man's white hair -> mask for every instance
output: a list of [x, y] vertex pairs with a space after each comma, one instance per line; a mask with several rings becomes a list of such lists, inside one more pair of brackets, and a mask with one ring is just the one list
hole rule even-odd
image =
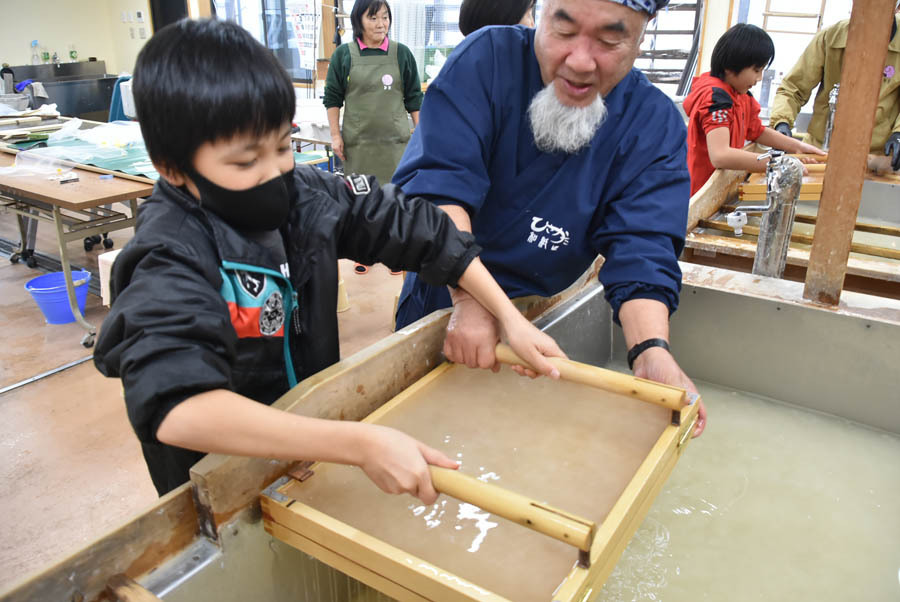
[[599, 93], [595, 100], [587, 107], [572, 107], [564, 104], [557, 98], [552, 82], [546, 86], [533, 98], [528, 109], [528, 114], [536, 145], [542, 152], [564, 152], [572, 155], [589, 144], [607, 116], [607, 111], [603, 97]]

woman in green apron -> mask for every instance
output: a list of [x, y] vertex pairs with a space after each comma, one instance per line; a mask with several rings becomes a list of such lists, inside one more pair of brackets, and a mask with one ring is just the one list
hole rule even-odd
[[[416, 125], [423, 96], [415, 60], [408, 47], [387, 38], [392, 19], [390, 7], [385, 0], [357, 0], [351, 12], [351, 20], [354, 40], [337, 48], [331, 58], [325, 86], [324, 103], [327, 110], [334, 153], [343, 161], [345, 175], [353, 173], [375, 175], [381, 185], [388, 184], [411, 136], [407, 112]], [[367, 266], [357, 264], [354, 269], [359, 274], [367, 273]], [[339, 122], [341, 105], [345, 105], [342, 127]]]

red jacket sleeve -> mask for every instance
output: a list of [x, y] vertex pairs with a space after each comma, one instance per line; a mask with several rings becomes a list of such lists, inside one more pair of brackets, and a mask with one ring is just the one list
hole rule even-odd
[[718, 128], [725, 127], [730, 128], [734, 120], [733, 118], [734, 104], [732, 98], [727, 91], [717, 87], [711, 87], [707, 98], [705, 98], [699, 103], [700, 125], [704, 133], [707, 134], [711, 131]]

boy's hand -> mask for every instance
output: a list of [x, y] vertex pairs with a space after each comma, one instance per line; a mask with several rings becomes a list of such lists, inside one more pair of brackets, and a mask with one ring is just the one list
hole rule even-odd
[[[535, 370], [530, 372], [520, 366], [519, 374], [544, 374], [559, 377], [558, 372], [545, 356], [565, 357], [563, 353], [552, 339], [535, 328], [515, 307], [478, 258], [474, 258], [459, 279], [459, 287], [451, 292], [454, 305], [454, 311], [448, 329], [448, 340], [457, 329], [463, 332], [476, 331], [477, 323], [467, 317], [464, 322], [463, 315], [467, 312], [480, 316], [482, 321], [493, 327], [495, 323], [487, 321], [488, 316], [496, 317], [509, 340], [510, 345], [517, 354]], [[468, 344], [462, 351], [466, 365], [497, 369], [495, 347], [498, 340], [495, 329], [491, 328], [471, 340], [478, 345]], [[454, 342], [445, 340], [445, 353], [450, 360], [459, 361], [459, 350], [453, 348]], [[470, 307], [466, 297], [473, 302]]]
[[[798, 142], [797, 148], [794, 152], [798, 154], [815, 155], [826, 157], [828, 153], [812, 145], [800, 142]], [[813, 157], [807, 157], [797, 157], [802, 163], [813, 164], [819, 163], [820, 161]]]
[[[500, 339], [500, 328], [496, 319], [476, 300], [464, 291], [458, 289], [453, 292], [454, 310], [449, 322], [443, 349], [445, 357], [452, 362], [464, 364], [471, 368], [492, 369], [495, 373], [501, 368], [495, 357], [495, 348]], [[537, 371], [521, 366], [511, 366], [518, 374], [534, 378], [541, 373], [558, 379], [558, 371], [547, 361], [546, 357], [566, 357], [553, 339], [536, 328], [510, 304], [508, 324], [503, 324], [503, 330], [510, 345], [520, 357], [534, 367]]]
[[410, 493], [427, 505], [433, 504], [438, 496], [433, 486], [428, 468], [428, 464], [453, 469], [458, 468], [458, 464], [439, 451], [397, 430], [383, 426], [366, 424], [367, 431], [363, 439], [363, 459], [360, 466], [368, 477], [384, 492], [393, 494]]
[[516, 312], [503, 326], [509, 344], [519, 357], [530, 365], [534, 370], [521, 366], [512, 366], [513, 370], [521, 375], [534, 378], [541, 374], [556, 379], [560, 377], [558, 369], [546, 359], [550, 357], [566, 358], [565, 354], [559, 347], [553, 338], [538, 329], [522, 315]]

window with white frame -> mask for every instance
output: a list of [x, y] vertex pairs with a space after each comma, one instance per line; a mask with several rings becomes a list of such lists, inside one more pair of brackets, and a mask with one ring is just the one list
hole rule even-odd
[[[762, 27], [770, 34], [775, 46], [775, 59], [762, 80], [751, 91], [763, 108], [763, 116], [767, 115], [780, 81], [787, 75], [820, 28], [826, 28], [842, 20], [849, 18], [853, 0], [767, 0], [736, 0], [735, 4], [740, 10], [736, 11], [735, 22], [746, 14], [746, 22]], [[822, 18], [780, 16], [783, 14], [818, 14]], [[803, 111], [811, 113], [814, 94]]]

